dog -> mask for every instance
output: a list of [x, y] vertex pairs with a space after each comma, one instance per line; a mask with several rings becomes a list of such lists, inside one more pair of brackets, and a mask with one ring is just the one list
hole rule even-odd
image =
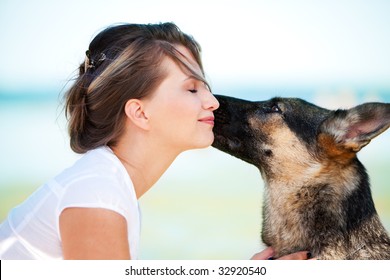
[[265, 244], [274, 248], [277, 257], [299, 251], [308, 250], [316, 259], [390, 259], [390, 239], [376, 212], [370, 189], [369, 179], [365, 168], [355, 155], [374, 138], [390, 127], [390, 103], [366, 103], [347, 110], [330, 110], [320, 107], [298, 98], [274, 98], [267, 101], [254, 102], [226, 96], [216, 95], [221, 107], [215, 111], [214, 142], [211, 146], [256, 166], [259, 170], [265, 183], [263, 210], [262, 239]]

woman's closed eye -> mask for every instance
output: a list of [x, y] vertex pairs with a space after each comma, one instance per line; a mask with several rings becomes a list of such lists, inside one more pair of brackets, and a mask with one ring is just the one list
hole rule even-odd
[[189, 89], [191, 90], [187, 90], [192, 93], [196, 93], [199, 91], [196, 89]]

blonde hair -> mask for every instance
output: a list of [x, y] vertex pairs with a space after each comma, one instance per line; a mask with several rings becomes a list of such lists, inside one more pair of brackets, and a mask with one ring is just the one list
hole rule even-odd
[[[206, 83], [200, 55], [201, 50], [199, 44], [190, 36], [184, 33], [173, 23], [163, 23], [161, 24], [123, 24], [109, 27], [98, 34], [90, 43], [86, 59], [79, 67], [79, 74], [73, 86], [65, 94], [65, 113], [68, 120], [68, 129], [70, 137], [70, 146], [74, 152], [83, 153], [103, 145], [114, 145], [123, 131], [124, 125], [124, 106], [129, 99], [140, 99], [149, 95], [156, 89], [167, 75], [160, 65], [165, 57], [169, 57], [179, 65], [185, 71], [189, 72], [193, 77]], [[183, 54], [176, 49], [177, 45], [186, 46], [201, 69], [201, 74], [194, 70]]]

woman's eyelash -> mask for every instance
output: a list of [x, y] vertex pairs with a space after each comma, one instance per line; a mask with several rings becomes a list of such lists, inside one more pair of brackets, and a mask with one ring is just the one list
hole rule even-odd
[[188, 90], [192, 93], [197, 93], [197, 90], [196, 89], [195, 89]]

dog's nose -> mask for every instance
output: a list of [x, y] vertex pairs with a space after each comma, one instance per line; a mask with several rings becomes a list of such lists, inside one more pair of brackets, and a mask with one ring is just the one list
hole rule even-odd
[[230, 117], [228, 113], [222, 109], [218, 109], [214, 111], [215, 120], [216, 124], [229, 124], [230, 122]]

